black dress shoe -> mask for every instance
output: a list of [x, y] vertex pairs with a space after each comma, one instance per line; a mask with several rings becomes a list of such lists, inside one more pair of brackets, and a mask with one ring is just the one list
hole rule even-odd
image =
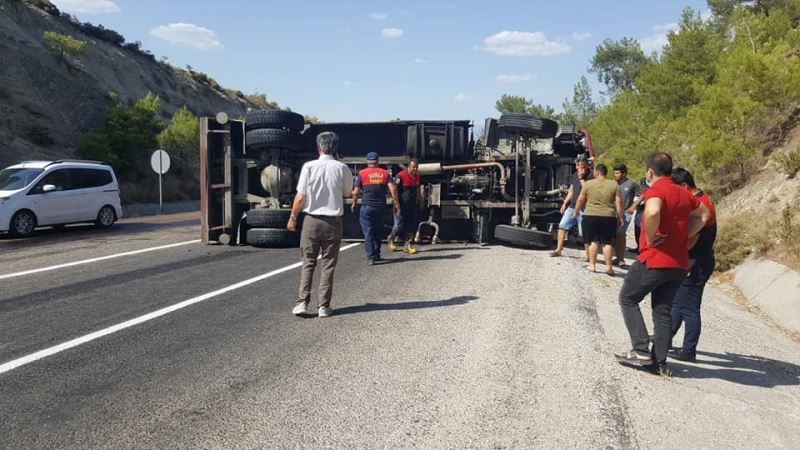
[[679, 348], [668, 351], [668, 356], [672, 359], [688, 362], [696, 362], [696, 355], [694, 352], [686, 351], [680, 348]]

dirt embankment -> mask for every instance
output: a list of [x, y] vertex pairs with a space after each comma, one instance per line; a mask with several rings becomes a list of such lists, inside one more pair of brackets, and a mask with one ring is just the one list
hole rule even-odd
[[[243, 116], [249, 104], [245, 99], [233, 96], [179, 73], [172, 67], [147, 56], [86, 35], [65, 17], [54, 16], [25, 2], [0, 0], [0, 143], [0, 168], [27, 159], [53, 159], [73, 156], [80, 136], [98, 127], [106, 109], [117, 102], [131, 104], [151, 91], [162, 99], [160, 115], [166, 119], [185, 104], [196, 115], [210, 115], [223, 110], [233, 117]], [[65, 34], [86, 42], [84, 54], [78, 57], [63, 57], [48, 50], [43, 41], [45, 30]]]

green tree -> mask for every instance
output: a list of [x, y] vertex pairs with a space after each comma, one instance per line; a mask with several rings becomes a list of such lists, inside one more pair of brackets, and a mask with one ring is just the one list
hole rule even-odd
[[551, 119], [556, 117], [555, 109], [548, 105], [535, 104], [533, 100], [520, 96], [516, 96], [505, 94], [496, 102], [495, 108], [502, 114], [510, 113], [525, 114], [531, 114], [539, 117]]
[[580, 81], [573, 87], [573, 96], [571, 100], [565, 99], [562, 105], [563, 112], [560, 117], [561, 122], [574, 124], [579, 128], [584, 128], [594, 119], [598, 111], [598, 105], [593, 101], [592, 94], [592, 90], [585, 76], [581, 76]]
[[149, 169], [148, 162], [150, 153], [158, 147], [158, 135], [164, 129], [164, 124], [155, 117], [160, 106], [160, 98], [149, 92], [132, 107], [114, 106], [105, 111], [102, 127], [96, 132], [82, 136], [79, 146], [79, 153], [82, 157], [106, 161], [114, 167], [122, 181], [138, 181]]
[[614, 95], [621, 91], [633, 89], [636, 79], [643, 69], [651, 61], [642, 50], [638, 41], [631, 38], [623, 38], [618, 41], [608, 39], [604, 40], [602, 44], [596, 48], [596, 53], [591, 61], [590, 72], [597, 74], [597, 79], [608, 87], [607, 94]]
[[49, 31], [45, 31], [43, 34], [43, 40], [45, 45], [49, 50], [58, 54], [63, 59], [67, 55], [73, 57], [78, 57], [83, 55], [85, 51], [86, 42], [72, 37], [68, 35]]
[[179, 177], [183, 176], [185, 171], [189, 171], [193, 175], [199, 160], [199, 122], [196, 116], [184, 106], [173, 114], [169, 126], [158, 135], [158, 140], [160, 147], [171, 155], [175, 163], [175, 175]]
[[496, 110], [502, 114], [509, 113], [518, 113], [520, 114], [527, 113], [532, 103], [533, 102], [524, 97], [503, 94], [499, 100], [497, 101], [495, 106]]

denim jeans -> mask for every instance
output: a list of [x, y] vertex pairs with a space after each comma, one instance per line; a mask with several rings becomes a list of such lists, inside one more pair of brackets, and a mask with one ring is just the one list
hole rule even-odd
[[695, 354], [701, 331], [701, 305], [704, 288], [713, 272], [715, 265], [715, 260], [714, 256], [698, 258], [690, 261], [690, 270], [689, 274], [682, 283], [675, 297], [671, 311], [672, 321], [671, 336], [674, 336], [683, 324], [685, 324], [683, 346], [683, 350]]
[[374, 261], [380, 260], [380, 254], [382, 238], [384, 219], [386, 211], [386, 207], [380, 207], [364, 205], [360, 210], [359, 220], [365, 240], [365, 248], [367, 259]]
[[619, 301], [624, 321], [630, 336], [633, 350], [643, 355], [650, 353], [649, 344], [649, 335], [639, 305], [647, 294], [651, 294], [652, 321], [654, 325], [653, 354], [655, 362], [660, 363], [666, 362], [668, 348], [671, 337], [671, 308], [674, 297], [686, 275], [686, 271], [682, 269], [648, 269], [643, 263], [636, 261], [631, 267], [625, 279], [619, 295]]

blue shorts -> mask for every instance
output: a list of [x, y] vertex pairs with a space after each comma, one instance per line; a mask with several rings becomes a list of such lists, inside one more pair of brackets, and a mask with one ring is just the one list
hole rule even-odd
[[623, 217], [623, 221], [622, 225], [618, 226], [617, 231], [617, 236], [622, 236], [626, 235], [628, 228], [633, 220], [633, 214], [632, 214], [625, 212]]
[[582, 219], [582, 214], [576, 221], [575, 214], [575, 209], [571, 207], [566, 208], [564, 213], [559, 224], [559, 228], [565, 230], [569, 231], [577, 225], [579, 234], [582, 236], [582, 229], [581, 225]]

